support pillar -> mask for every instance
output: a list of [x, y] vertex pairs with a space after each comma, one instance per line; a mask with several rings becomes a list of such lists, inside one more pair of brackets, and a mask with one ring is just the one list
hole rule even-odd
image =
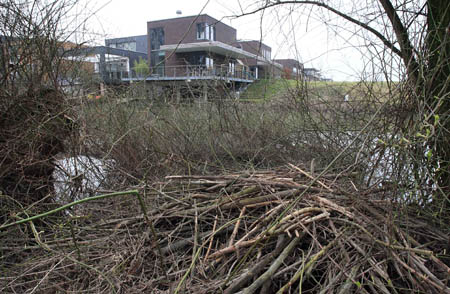
[[207, 102], [208, 100], [208, 87], [206, 82], [204, 83], [203, 84], [203, 98], [204, 102]]
[[182, 86], [178, 85], [176, 87], [176, 102], [178, 105], [181, 101], [181, 87]]
[[100, 84], [100, 95], [103, 96], [105, 95], [105, 85], [102, 81]]

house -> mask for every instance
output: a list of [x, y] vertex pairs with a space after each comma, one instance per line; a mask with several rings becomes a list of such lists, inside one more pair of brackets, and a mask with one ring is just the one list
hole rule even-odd
[[302, 78], [304, 74], [304, 68], [303, 64], [298, 61], [294, 59], [275, 59], [274, 61], [282, 65], [283, 67], [283, 78], [290, 79], [295, 79]]
[[69, 59], [91, 64], [92, 72], [99, 75], [103, 81], [103, 82], [107, 84], [120, 83], [123, 78], [127, 78], [130, 71], [136, 62], [138, 62], [142, 59], [147, 60], [147, 54], [145, 53], [103, 46], [95, 46], [91, 47], [77, 48], [66, 53], [65, 56]]
[[265, 44], [260, 41], [252, 40], [238, 40], [235, 46], [247, 52], [254, 54], [254, 57], [249, 57], [244, 59], [244, 63], [249, 66], [250, 69], [254, 75], [255, 79], [276, 77], [280, 77], [282, 73], [283, 69], [283, 65], [271, 59], [272, 51], [271, 47]]
[[195, 16], [182, 17], [147, 22], [149, 64], [153, 75], [147, 80], [156, 79], [188, 80], [197, 79], [218, 79], [240, 83], [250, 83], [255, 79], [254, 74], [242, 60], [257, 58], [255, 54], [233, 46], [236, 42], [236, 29], [208, 15], [204, 14]]
[[321, 75], [320, 70], [319, 70], [315, 68], [304, 68], [304, 71], [305, 79], [311, 81], [320, 81], [321, 79]]
[[71, 70], [66, 71], [65, 76], [60, 76], [60, 83], [64, 88], [68, 92], [81, 94], [86, 92], [98, 92], [103, 95], [106, 85], [120, 85], [127, 82], [123, 81], [128, 78], [131, 70], [136, 63], [142, 60], [147, 60], [147, 54], [145, 53], [103, 46], [96, 46], [92, 47], [84, 46], [80, 46], [63, 51], [62, 55], [68, 65], [70, 64]]
[[147, 35], [140, 35], [138, 36], [134, 36], [118, 38], [108, 39], [105, 40], [105, 46], [107, 47], [120, 49], [137, 52], [146, 53], [147, 55], [148, 48]]
[[[272, 49], [261, 41], [253, 40], [237, 40], [237, 33], [236, 29], [206, 14], [151, 21], [147, 22], [147, 35], [132, 36], [105, 40], [105, 46], [95, 47], [91, 59], [95, 66], [95, 72], [99, 73], [105, 83], [131, 83], [145, 80], [146, 93], [160, 93], [153, 96], [168, 92], [176, 93], [177, 101], [186, 91], [198, 90], [206, 99], [208, 90], [214, 87], [215, 93], [224, 90], [231, 90], [236, 93], [243, 89], [256, 79], [275, 77], [281, 77], [286, 71], [300, 71], [303, 66], [295, 60], [285, 65], [272, 60]], [[134, 62], [140, 58], [144, 58], [144, 53], [149, 70], [146, 74], [138, 73], [134, 67]], [[289, 70], [284, 67], [290, 66]]]

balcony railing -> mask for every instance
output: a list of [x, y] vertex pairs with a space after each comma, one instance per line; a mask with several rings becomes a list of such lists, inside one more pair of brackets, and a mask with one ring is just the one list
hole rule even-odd
[[255, 79], [253, 72], [243, 69], [236, 68], [232, 71], [229, 66], [219, 65], [211, 67], [207, 67], [202, 65], [186, 65], [184, 66], [171, 66], [161, 67], [154, 69], [153, 73], [147, 74], [137, 72], [133, 70], [128, 72], [110, 73], [116, 77], [119, 77], [123, 80], [137, 79], [138, 80], [155, 80], [162, 79], [167, 80], [186, 79], [184, 80], [193, 79], [203, 79], [242, 80], [251, 81]]

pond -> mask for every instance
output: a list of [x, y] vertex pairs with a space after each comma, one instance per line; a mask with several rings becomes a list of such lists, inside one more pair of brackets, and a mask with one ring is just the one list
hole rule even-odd
[[108, 175], [114, 166], [115, 164], [114, 160], [104, 160], [93, 157], [82, 155], [72, 157], [66, 157], [56, 161], [56, 168], [53, 174], [56, 197], [56, 202], [63, 204], [78, 200], [98, 194], [99, 190], [106, 188], [106, 184], [108, 181]]

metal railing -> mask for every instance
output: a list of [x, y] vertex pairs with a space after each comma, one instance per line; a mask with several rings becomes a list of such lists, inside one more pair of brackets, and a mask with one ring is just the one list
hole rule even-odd
[[223, 65], [219, 65], [211, 67], [207, 67], [202, 65], [186, 65], [182, 66], [170, 66], [155, 68], [153, 73], [140, 73], [136, 71], [109, 73], [116, 78], [127, 79], [172, 79], [214, 79], [231, 79], [254, 80], [255, 78], [253, 72], [243, 69], [236, 69], [232, 70], [227, 66]]

